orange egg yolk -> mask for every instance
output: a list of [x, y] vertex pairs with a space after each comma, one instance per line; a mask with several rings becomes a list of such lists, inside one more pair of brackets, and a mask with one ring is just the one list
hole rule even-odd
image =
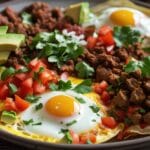
[[122, 26], [134, 26], [135, 25], [134, 20], [133, 13], [131, 11], [127, 10], [118, 10], [114, 12], [113, 12], [110, 17], [111, 20], [114, 24]]
[[71, 116], [75, 114], [79, 111], [79, 105], [75, 100], [73, 97], [62, 95], [57, 95], [59, 96], [55, 96], [50, 99], [49, 99], [45, 105], [45, 107], [47, 111], [50, 115], [53, 115], [59, 117], [67, 117]]

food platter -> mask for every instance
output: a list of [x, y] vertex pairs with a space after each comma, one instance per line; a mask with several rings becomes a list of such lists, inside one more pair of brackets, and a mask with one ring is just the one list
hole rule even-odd
[[[120, 149], [120, 148], [124, 149], [145, 148], [145, 149], [150, 146], [149, 144], [150, 140], [150, 138], [149, 136], [143, 137], [127, 140], [116, 142], [111, 142], [99, 144], [92, 145], [90, 144], [86, 145], [80, 144], [75, 145], [65, 144], [58, 144], [48, 143], [40, 141], [36, 141], [31, 139], [28, 139], [10, 134], [5, 131], [0, 130], [0, 138], [3, 140], [16, 144], [29, 148], [38, 149], [42, 149], [46, 150], [51, 149], [78, 149], [76, 148], [83, 149], [102, 149], [106, 150], [111, 148], [112, 149]], [[3, 10], [5, 7], [10, 5], [12, 8], [18, 11], [19, 11], [26, 6], [27, 6], [36, 1], [36, 0], [29, 1], [27, 0], [22, 1], [20, 0], [13, 0], [15, 1], [4, 2], [4, 3], [0, 5], [0, 10]], [[45, 0], [43, 1], [49, 3], [53, 6], [57, 6], [66, 7], [71, 4], [76, 3], [81, 1], [73, 1], [75, 0], [69, 1], [64, 1], [58, 0], [57, 2], [55, 1], [51, 1]], [[104, 1], [98, 0], [94, 0], [96, 1], [88, 1], [92, 7], [96, 6], [96, 4], [99, 4]], [[142, 4], [145, 6], [145, 3]], [[138, 3], [141, 4], [141, 2]], [[148, 4], [147, 7], [149, 7]]]

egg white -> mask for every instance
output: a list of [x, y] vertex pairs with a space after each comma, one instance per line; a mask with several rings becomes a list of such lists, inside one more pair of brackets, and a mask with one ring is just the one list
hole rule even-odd
[[98, 17], [92, 14], [90, 14], [90, 18], [89, 21], [82, 25], [86, 27], [87, 26], [94, 25], [98, 30], [101, 26], [106, 25], [108, 25], [112, 27], [116, 26], [110, 19], [111, 14], [116, 11], [119, 10], [128, 10], [133, 13], [134, 20], [135, 24], [135, 26], [131, 28], [138, 30], [144, 35], [150, 37], [150, 18], [141, 12], [135, 9], [126, 7], [113, 7], [109, 8], [105, 9], [107, 10], [102, 11], [100, 15]]
[[[105, 115], [104, 114], [101, 110], [98, 115], [92, 111], [90, 107], [88, 106], [97, 105], [94, 101], [87, 97], [81, 94], [77, 93], [73, 91], [64, 91], [66, 92], [57, 91], [55, 92], [48, 92], [40, 95], [41, 97], [39, 101], [39, 103], [43, 103], [43, 107], [47, 101], [53, 97], [59, 95], [63, 95], [81, 98], [87, 103], [79, 103], [80, 107], [80, 111], [78, 114], [68, 117], [64, 118], [58, 117], [48, 114], [44, 106], [41, 110], [35, 111], [35, 106], [38, 104], [34, 104], [31, 106], [25, 111], [20, 115], [21, 119], [22, 120], [26, 120], [33, 119], [35, 123], [40, 122], [43, 124], [35, 126], [29, 125], [25, 126], [25, 130], [29, 132], [41, 135], [50, 136], [55, 138], [60, 139], [65, 135], [59, 131], [61, 131], [61, 129], [66, 129], [72, 130], [76, 133], [79, 133], [86, 132], [94, 128], [100, 121], [101, 116]], [[78, 121], [74, 124], [70, 126], [66, 126], [66, 124], [71, 122], [74, 120]], [[94, 118], [94, 122], [93, 120]]]

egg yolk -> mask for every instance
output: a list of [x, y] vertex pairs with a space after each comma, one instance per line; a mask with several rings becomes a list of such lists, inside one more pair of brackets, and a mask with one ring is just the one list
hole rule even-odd
[[118, 10], [114, 12], [113, 12], [110, 17], [110, 18], [114, 24], [122, 26], [128, 26], [126, 25], [133, 26], [135, 25], [134, 20], [133, 13], [131, 11], [127, 10]]
[[73, 97], [62, 95], [57, 95], [59, 96], [55, 96], [50, 99], [49, 99], [45, 105], [45, 107], [48, 113], [55, 116], [60, 117], [67, 117], [71, 116], [75, 114], [79, 111], [79, 105], [75, 100]]

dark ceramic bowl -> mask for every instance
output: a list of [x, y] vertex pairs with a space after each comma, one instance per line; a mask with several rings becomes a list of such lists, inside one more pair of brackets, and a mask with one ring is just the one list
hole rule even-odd
[[[100, 144], [92, 145], [76, 145], [58, 144], [45, 143], [43, 142], [37, 141], [24, 138], [10, 134], [8, 132], [0, 130], [0, 139], [23, 146], [27, 148], [31, 148], [35, 150], [47, 150], [56, 149], [54, 150], [61, 149], [90, 149], [109, 150], [120, 150], [118, 149], [125, 150], [135, 150], [133, 149], [140, 150], [149, 150], [150, 148], [150, 136], [140, 138], [136, 139], [123, 141], [117, 142], [112, 142]], [[18, 11], [22, 9], [24, 7], [36, 1], [37, 0], [14, 0], [12, 1], [8, 1], [1, 4], [0, 5], [0, 11], [4, 9], [5, 7], [10, 6], [14, 8], [14, 9]], [[82, 2], [79, 0], [41, 0], [49, 3], [54, 6], [59, 6], [64, 7], [70, 4], [80, 2]], [[150, 7], [150, 2], [149, 0], [145, 0], [145, 2], [141, 1], [133, 0], [131, 0], [139, 4], [148, 7]], [[91, 6], [93, 6], [105, 0], [88, 0], [86, 1], [90, 2]], [[149, 4], [147, 3], [146, 2], [149, 2]], [[21, 150], [21, 148], [18, 149]]]

